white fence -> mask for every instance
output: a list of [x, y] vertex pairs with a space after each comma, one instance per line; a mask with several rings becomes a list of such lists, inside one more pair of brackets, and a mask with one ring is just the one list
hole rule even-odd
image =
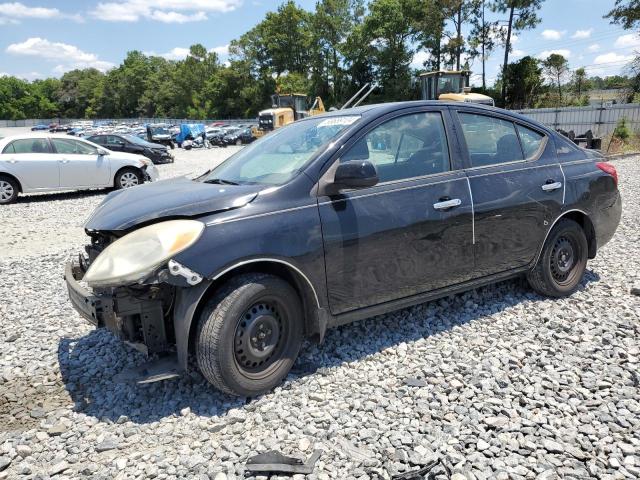
[[612, 132], [620, 119], [625, 117], [630, 128], [634, 131], [640, 130], [640, 104], [619, 104], [621, 105], [555, 108], [533, 109], [517, 110], [517, 112], [555, 129], [561, 129], [568, 132], [573, 130], [576, 135], [583, 135], [587, 130], [591, 130], [596, 137], [606, 135]]

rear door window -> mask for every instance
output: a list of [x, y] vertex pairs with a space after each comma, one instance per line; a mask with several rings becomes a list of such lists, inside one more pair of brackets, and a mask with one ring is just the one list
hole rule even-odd
[[467, 146], [472, 167], [479, 167], [524, 160], [524, 155], [513, 122], [486, 115], [459, 112], [459, 117]]
[[29, 154], [35, 153], [44, 154], [52, 153], [49, 142], [46, 138], [31, 138], [27, 139], [23, 139], [15, 140], [4, 149], [2, 153]]

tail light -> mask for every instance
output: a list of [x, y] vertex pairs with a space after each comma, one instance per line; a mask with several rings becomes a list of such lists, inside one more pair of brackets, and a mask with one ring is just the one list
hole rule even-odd
[[596, 163], [596, 165], [599, 169], [608, 174], [614, 179], [614, 182], [617, 187], [618, 184], [618, 176], [617, 171], [614, 165], [611, 164], [606, 162], [600, 162]]

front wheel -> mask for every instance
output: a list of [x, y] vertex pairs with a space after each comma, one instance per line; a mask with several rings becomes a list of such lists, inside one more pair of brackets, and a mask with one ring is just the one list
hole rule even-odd
[[569, 296], [577, 289], [586, 269], [588, 254], [588, 246], [585, 234], [581, 226], [573, 220], [562, 219], [554, 227], [547, 238], [540, 256], [536, 265], [527, 275], [528, 282], [534, 290], [545, 296], [558, 297]]
[[125, 189], [133, 187], [139, 185], [143, 183], [143, 179], [142, 174], [138, 171], [132, 168], [127, 168], [118, 172], [115, 178], [115, 188], [120, 189]]
[[230, 280], [204, 308], [198, 326], [196, 342], [196, 356], [199, 368], [207, 380], [220, 390], [234, 395], [252, 397], [270, 390], [282, 382], [292, 366], [298, 354], [303, 336], [302, 324], [303, 318], [301, 303], [296, 292], [287, 282], [276, 276], [265, 274], [244, 274]]

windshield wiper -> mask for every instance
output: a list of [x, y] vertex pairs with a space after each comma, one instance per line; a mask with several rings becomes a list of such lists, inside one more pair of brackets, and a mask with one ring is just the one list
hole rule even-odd
[[210, 179], [204, 180], [203, 184], [204, 183], [212, 184], [229, 185], [234, 185], [236, 186], [240, 184], [238, 183], [230, 180], [215, 178], [217, 179]]

